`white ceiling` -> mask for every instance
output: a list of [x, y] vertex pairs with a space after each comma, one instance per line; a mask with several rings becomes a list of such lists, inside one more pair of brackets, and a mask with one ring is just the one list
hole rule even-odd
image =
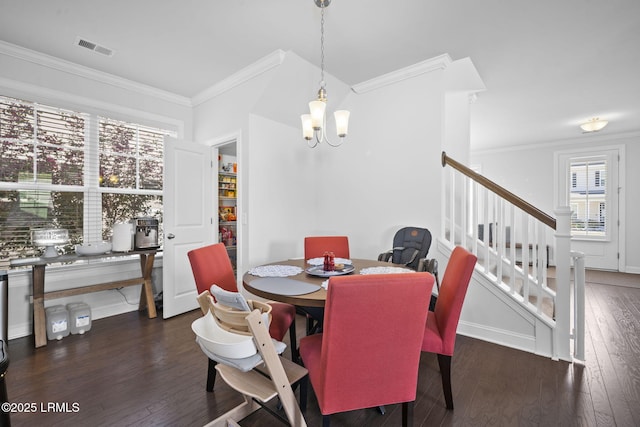
[[[454, 60], [470, 56], [487, 87], [472, 107], [472, 148], [477, 149], [579, 138], [584, 138], [577, 124], [596, 115], [611, 121], [598, 136], [640, 131], [640, 0], [543, 0], [526, 2], [498, 0], [406, 0], [400, 1], [334, 0], [326, 10], [325, 43], [326, 70], [350, 86], [447, 52]], [[319, 66], [319, 39], [320, 11], [311, 0], [108, 0], [0, 0], [0, 40], [190, 98], [277, 49], [290, 50]], [[78, 36], [114, 50], [115, 54], [109, 58], [75, 45]], [[317, 88], [309, 88], [311, 98]]]

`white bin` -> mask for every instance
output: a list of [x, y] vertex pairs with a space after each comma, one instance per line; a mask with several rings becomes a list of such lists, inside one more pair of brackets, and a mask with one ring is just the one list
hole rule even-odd
[[50, 340], [60, 340], [64, 337], [69, 335], [70, 329], [69, 330], [68, 312], [64, 305], [57, 305], [55, 306], [49, 307], [45, 309], [46, 317], [47, 338]]
[[67, 308], [69, 321], [70, 334], [83, 334], [91, 329], [91, 310], [88, 304], [81, 302], [76, 303], [71, 303], [67, 304]]

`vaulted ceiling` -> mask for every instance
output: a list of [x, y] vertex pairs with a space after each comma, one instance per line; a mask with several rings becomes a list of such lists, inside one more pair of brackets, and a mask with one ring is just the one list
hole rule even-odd
[[[640, 1], [634, 0], [597, 1], [593, 0], [544, 0], [529, 2], [494, 0], [411, 0], [393, 1], [333, 0], [325, 13], [325, 70], [351, 86], [447, 52], [454, 60], [470, 56], [488, 89], [479, 94], [472, 107], [471, 140], [474, 150], [585, 137], [577, 124], [595, 116], [611, 121], [597, 137], [640, 131]], [[311, 0], [164, 0], [75, 0], [0, 0], [0, 40], [6, 42], [190, 98], [278, 49], [290, 50], [314, 64], [320, 65], [320, 11]], [[79, 37], [113, 50], [113, 56], [105, 56], [76, 45]], [[318, 88], [309, 88], [310, 99]]]

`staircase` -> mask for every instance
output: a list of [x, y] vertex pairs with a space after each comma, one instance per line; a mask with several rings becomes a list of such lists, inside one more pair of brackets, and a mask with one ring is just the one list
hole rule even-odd
[[[442, 164], [445, 169], [443, 184], [443, 221], [437, 248], [445, 257], [457, 245], [464, 246], [479, 258], [461, 320], [460, 333], [562, 360], [584, 360], [584, 265], [582, 254], [570, 252], [570, 211], [568, 207], [558, 207], [554, 218], [443, 153]], [[571, 263], [575, 265], [573, 281], [571, 275]]]

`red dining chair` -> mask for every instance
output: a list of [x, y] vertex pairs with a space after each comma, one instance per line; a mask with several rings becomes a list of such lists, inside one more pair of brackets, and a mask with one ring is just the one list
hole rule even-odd
[[325, 307], [325, 322], [323, 333], [303, 337], [300, 341], [300, 356], [306, 368], [322, 414], [324, 427], [329, 425], [329, 415], [352, 410], [402, 403], [403, 426], [410, 425], [417, 391], [418, 366], [427, 313], [426, 309], [435, 279], [430, 273], [420, 273], [335, 276], [330, 278]]
[[314, 258], [322, 257], [326, 251], [333, 252], [336, 257], [349, 259], [349, 244], [347, 236], [312, 236], [308, 237], [305, 237], [304, 243], [305, 257], [305, 261]]
[[[305, 257], [305, 261], [310, 259], [322, 257], [325, 252], [333, 252], [334, 256], [340, 258], [349, 259], [350, 257], [348, 236], [310, 236], [305, 238], [304, 243]], [[310, 335], [322, 329], [324, 314], [324, 309], [320, 307], [303, 307], [299, 308], [306, 314], [307, 321], [306, 326], [306, 334]]]
[[453, 410], [453, 405], [451, 381], [451, 363], [454, 350], [457, 328], [464, 300], [477, 259], [477, 257], [462, 247], [456, 246], [453, 251], [448, 262], [440, 288], [434, 311], [429, 310], [422, 345], [422, 352], [436, 353], [440, 369], [444, 395], [447, 409]]
[[[236, 277], [224, 243], [218, 243], [189, 251], [188, 255], [199, 295], [205, 291], [209, 292], [211, 285], [215, 284], [226, 291], [238, 292]], [[295, 324], [295, 307], [290, 304], [275, 302], [268, 302], [272, 309], [269, 330], [270, 336], [278, 341], [282, 341], [288, 329], [289, 331], [292, 360], [298, 361]], [[214, 385], [216, 372], [215, 368], [216, 362], [209, 359], [208, 373], [206, 391], [212, 391]]]

